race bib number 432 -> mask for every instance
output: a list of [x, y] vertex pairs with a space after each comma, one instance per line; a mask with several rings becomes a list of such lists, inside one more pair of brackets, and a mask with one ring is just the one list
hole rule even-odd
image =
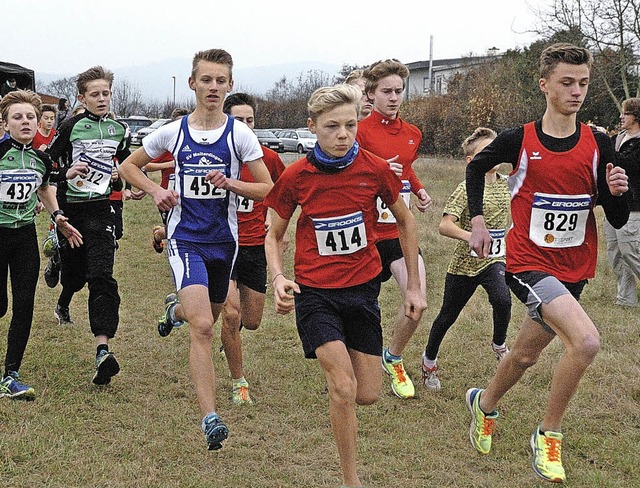
[[537, 246], [552, 248], [564, 248], [580, 246], [584, 241], [588, 216], [591, 208], [591, 197], [587, 195], [562, 195], [535, 193], [532, 207], [529, 237]]
[[0, 172], [0, 201], [19, 204], [27, 202], [42, 182], [41, 176], [36, 172], [28, 170], [9, 170]]
[[210, 171], [217, 170], [225, 174], [225, 164], [210, 164], [206, 165], [194, 164], [196, 165], [184, 164], [184, 174], [183, 178], [184, 182], [183, 194], [185, 198], [198, 199], [222, 199], [227, 197], [227, 190], [216, 187], [211, 183], [204, 178]]
[[330, 255], [342, 255], [351, 254], [359, 250], [367, 247], [367, 239], [363, 213], [359, 211], [354, 213], [337, 217], [312, 219], [316, 236], [319, 254], [323, 256]]

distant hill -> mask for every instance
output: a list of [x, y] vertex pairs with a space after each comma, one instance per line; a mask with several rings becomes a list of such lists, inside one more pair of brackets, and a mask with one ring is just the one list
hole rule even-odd
[[[173, 97], [173, 79], [175, 75], [175, 95], [177, 101], [192, 98], [187, 82], [191, 67], [191, 59], [169, 59], [161, 62], [113, 69], [116, 79], [125, 79], [140, 89], [147, 100], [155, 100], [162, 101]], [[300, 74], [305, 74], [310, 71], [321, 71], [331, 76], [337, 76], [342, 66], [325, 63], [309, 62], [301, 62], [246, 68], [234, 68], [235, 91], [243, 91], [258, 95], [262, 95], [272, 88], [284, 76], [290, 81], [296, 81]], [[75, 75], [77, 73], [56, 74], [35, 72], [35, 77], [39, 86], [54, 80]]]

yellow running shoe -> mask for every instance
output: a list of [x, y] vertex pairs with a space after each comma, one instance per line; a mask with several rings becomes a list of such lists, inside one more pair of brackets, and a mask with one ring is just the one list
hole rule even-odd
[[388, 362], [385, 358], [385, 354], [388, 350], [387, 348], [382, 355], [381, 362], [383, 370], [391, 377], [393, 393], [400, 398], [405, 399], [413, 398], [415, 395], [415, 389], [411, 380], [408, 376], [404, 368], [402, 359]]
[[246, 381], [239, 382], [233, 382], [231, 400], [234, 405], [252, 405], [253, 401], [249, 394], [249, 385]]
[[466, 391], [466, 402], [471, 414], [472, 418], [470, 426], [470, 439], [473, 446], [480, 454], [488, 454], [491, 450], [492, 436], [495, 431], [495, 420], [498, 416], [498, 412], [494, 410], [491, 414], [486, 414], [480, 409], [479, 404], [480, 395], [483, 390], [476, 388], [472, 388]]
[[562, 434], [558, 432], [547, 431], [543, 434], [540, 433], [539, 427], [537, 427], [531, 437], [530, 442], [533, 454], [532, 465], [536, 474], [546, 481], [561, 483], [566, 480], [565, 470], [562, 465], [561, 458], [561, 446], [563, 438]]

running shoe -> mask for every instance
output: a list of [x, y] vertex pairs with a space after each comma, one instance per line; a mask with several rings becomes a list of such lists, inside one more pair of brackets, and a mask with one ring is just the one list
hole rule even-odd
[[49, 233], [43, 242], [43, 252], [45, 256], [50, 258], [55, 255], [58, 251], [59, 247], [59, 243], [55, 226], [49, 231]]
[[112, 377], [118, 374], [120, 370], [120, 367], [115, 357], [114, 353], [102, 349], [96, 356], [96, 366], [94, 375], [92, 380], [95, 385], [108, 385], [110, 382]]
[[498, 416], [498, 412], [494, 410], [491, 414], [486, 414], [480, 409], [479, 404], [480, 396], [483, 390], [476, 388], [472, 388], [466, 391], [466, 401], [468, 408], [471, 413], [472, 419], [470, 425], [470, 439], [473, 447], [481, 454], [488, 454], [491, 448], [492, 436], [495, 431], [495, 420]]
[[539, 427], [537, 427], [531, 437], [530, 443], [533, 454], [532, 465], [536, 474], [546, 481], [560, 483], [566, 480], [565, 470], [562, 465], [561, 458], [561, 446], [563, 438], [562, 434], [558, 432], [546, 431], [544, 434], [540, 433]]
[[390, 376], [392, 383], [392, 390], [394, 394], [400, 398], [405, 399], [413, 398], [415, 394], [415, 389], [411, 380], [408, 376], [404, 368], [402, 359], [388, 362], [385, 358], [385, 353], [389, 351], [386, 349], [382, 355], [381, 362], [383, 370]]
[[158, 225], [153, 227], [152, 234], [152, 245], [154, 249], [157, 253], [162, 253], [164, 249], [164, 240], [159, 238], [158, 233], [160, 231], [164, 231], [164, 227]]
[[44, 279], [48, 287], [52, 288], [56, 287], [59, 281], [60, 277], [60, 259], [59, 252], [55, 252], [49, 259], [44, 271]]
[[495, 355], [498, 362], [502, 361], [509, 351], [508, 347], [506, 346], [506, 342], [504, 345], [500, 346], [495, 345], [492, 341], [492, 350]]
[[175, 307], [179, 302], [177, 294], [171, 293], [165, 297], [165, 307], [163, 315], [158, 319], [158, 332], [161, 337], [165, 337], [169, 335], [174, 327], [179, 327], [183, 325], [185, 321], [172, 320], [171, 316]]
[[235, 405], [252, 405], [253, 401], [249, 394], [249, 386], [246, 380], [239, 382], [234, 382], [232, 389], [231, 401]]
[[202, 425], [202, 429], [204, 432], [206, 441], [208, 446], [208, 450], [217, 450], [222, 448], [222, 441], [227, 439], [229, 432], [227, 427], [218, 416], [216, 413], [210, 413], [203, 418]]
[[423, 352], [423, 359], [421, 363], [422, 375], [423, 383], [426, 388], [432, 391], [439, 391], [441, 388], [441, 384], [437, 374], [438, 368], [435, 364], [433, 368], [427, 367], [424, 362], [425, 356]]
[[57, 304], [54, 311], [54, 315], [58, 321], [59, 325], [75, 325], [74, 321], [70, 317], [69, 307], [63, 307]]
[[17, 372], [10, 371], [6, 377], [0, 382], [0, 398], [7, 397], [14, 399], [20, 399], [30, 401], [35, 400], [35, 392], [34, 388], [24, 384], [19, 381], [19, 376]]

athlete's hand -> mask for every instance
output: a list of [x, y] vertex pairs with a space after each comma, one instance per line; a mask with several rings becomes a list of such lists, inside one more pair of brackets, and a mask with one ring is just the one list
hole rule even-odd
[[402, 164], [396, 162], [399, 158], [399, 155], [397, 155], [392, 158], [388, 159], [387, 161], [392, 171], [399, 177], [401, 177], [403, 169], [403, 168]]
[[613, 196], [620, 196], [628, 191], [628, 177], [624, 169], [618, 166], [614, 166], [612, 163], [608, 163], [606, 167], [606, 180], [610, 191]]
[[119, 176], [118, 168], [117, 168], [115, 164], [112, 169], [111, 176], [111, 182], [114, 183], [118, 180]]
[[143, 199], [147, 193], [143, 190], [137, 190], [135, 191], [130, 191], [130, 199], [138, 201]]
[[212, 170], [205, 176], [205, 180], [214, 185], [214, 187], [224, 189], [228, 189], [228, 185], [226, 176], [221, 172], [217, 170]]
[[404, 302], [405, 316], [414, 321], [419, 321], [424, 311], [427, 307], [426, 298], [419, 288], [417, 289], [407, 289], [405, 296]]
[[275, 304], [275, 309], [278, 314], [284, 315], [292, 311], [295, 306], [293, 293], [300, 293], [300, 289], [297, 283], [287, 279], [281, 274], [276, 276], [273, 281]]
[[471, 218], [472, 229], [469, 241], [470, 248], [477, 254], [479, 258], [486, 258], [488, 255], [490, 250], [492, 239], [487, 229], [482, 214]]
[[159, 190], [152, 195], [155, 203], [159, 210], [164, 211], [168, 211], [177, 205], [179, 196], [177, 192], [159, 187]]
[[418, 202], [416, 205], [419, 211], [424, 213], [428, 207], [432, 205], [432, 199], [424, 189], [420, 189], [417, 193]]
[[89, 171], [89, 167], [88, 163], [78, 160], [68, 169], [66, 175], [66, 179], [70, 180], [78, 176], [83, 178], [87, 175]]
[[44, 204], [41, 202], [39, 201], [38, 200], [34, 209], [34, 214], [37, 215], [41, 213], [45, 208]]
[[72, 226], [68, 221], [68, 218], [62, 215], [58, 215], [55, 221], [57, 227], [67, 240], [72, 248], [80, 247], [83, 243], [82, 236], [79, 231]]

